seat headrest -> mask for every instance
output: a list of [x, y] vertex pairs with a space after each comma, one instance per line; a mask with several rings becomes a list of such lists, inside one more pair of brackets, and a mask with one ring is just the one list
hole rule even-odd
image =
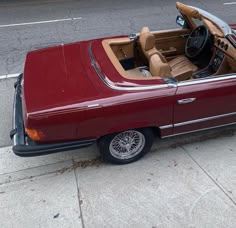
[[139, 38], [140, 43], [142, 48], [144, 52], [149, 50], [155, 47], [155, 36], [151, 33], [150, 32], [150, 31], [146, 29], [148, 27], [144, 27], [141, 31]]
[[150, 32], [150, 31], [149, 27], [143, 27], [140, 32], [140, 34], [148, 32]]

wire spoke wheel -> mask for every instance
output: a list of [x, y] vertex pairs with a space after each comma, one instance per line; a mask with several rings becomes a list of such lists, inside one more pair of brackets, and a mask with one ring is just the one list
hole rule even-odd
[[139, 129], [131, 129], [116, 133], [110, 134], [101, 138], [98, 143], [99, 150], [104, 160], [117, 164], [127, 164], [136, 161], [146, 154], [150, 149], [152, 145], [154, 139], [154, 135], [152, 129], [148, 128], [143, 128]]
[[129, 159], [134, 157], [140, 153], [143, 149], [145, 145], [145, 139], [144, 135], [140, 132], [135, 130], [128, 130], [130, 131], [125, 131], [118, 134], [114, 137], [110, 144], [109, 148], [111, 155], [118, 159]]

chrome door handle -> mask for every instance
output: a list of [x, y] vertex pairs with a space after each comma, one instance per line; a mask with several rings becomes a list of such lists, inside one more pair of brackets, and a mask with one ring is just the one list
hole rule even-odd
[[182, 99], [177, 101], [179, 105], [180, 104], [187, 104], [195, 101], [197, 99], [195, 98], [185, 98], [187, 99]]

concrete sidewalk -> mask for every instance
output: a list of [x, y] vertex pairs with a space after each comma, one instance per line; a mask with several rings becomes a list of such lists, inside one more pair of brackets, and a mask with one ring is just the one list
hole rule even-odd
[[236, 223], [236, 158], [235, 153], [236, 149], [236, 136], [233, 130], [212, 131], [207, 133], [202, 133], [162, 140], [156, 140], [151, 152], [141, 160], [132, 164], [120, 166], [106, 164], [97, 159], [99, 155], [95, 146], [83, 150], [32, 158], [21, 158], [14, 155], [9, 147], [0, 149], [0, 228], [65, 227], [71, 228], [76, 227], [146, 227], [150, 228], [159, 227], [205, 227], [234, 228]]

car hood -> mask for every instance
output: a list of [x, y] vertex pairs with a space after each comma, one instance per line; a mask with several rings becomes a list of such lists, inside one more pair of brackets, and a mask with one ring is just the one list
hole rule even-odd
[[27, 54], [24, 71], [24, 81], [23, 85], [24, 101], [26, 107], [27, 113], [30, 113], [66, 105], [72, 104], [76, 102], [82, 102], [97, 96], [98, 92], [87, 75], [86, 70], [83, 64], [83, 58], [81, 54], [81, 43], [75, 43], [71, 44], [63, 45], [43, 49], [30, 52]]

